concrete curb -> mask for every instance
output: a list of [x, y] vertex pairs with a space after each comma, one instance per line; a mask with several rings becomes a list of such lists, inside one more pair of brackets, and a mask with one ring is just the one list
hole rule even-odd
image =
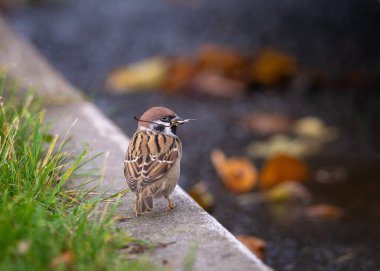
[[[58, 73], [43, 58], [30, 44], [13, 34], [4, 21], [0, 17], [0, 68], [5, 67], [9, 74], [19, 80], [22, 86], [34, 88], [38, 94], [48, 101], [47, 116], [55, 125], [53, 129], [55, 133], [65, 134], [75, 119], [79, 121], [70, 130], [72, 148], [80, 150], [87, 142], [92, 146], [94, 153], [105, 153], [105, 157], [93, 160], [91, 167], [103, 168], [103, 180], [96, 189], [100, 191], [107, 191], [115, 193], [128, 187], [123, 175], [123, 167], [124, 153], [128, 144], [128, 140], [119, 129], [92, 104], [84, 100], [77, 90], [73, 87]], [[125, 222], [119, 223], [119, 227], [135, 237], [151, 241], [171, 244], [154, 250], [149, 257], [157, 264], [167, 263], [165, 265], [174, 270], [182, 270], [185, 258], [196, 243], [196, 257], [193, 270], [266, 270], [270, 269], [259, 260], [228, 231], [188, 196], [178, 185], [173, 194], [173, 199], [178, 206], [171, 212], [165, 212], [165, 201], [157, 201], [156, 210], [153, 214], [134, 218], [133, 213], [134, 196], [131, 192], [127, 194], [118, 213], [132, 217]]]

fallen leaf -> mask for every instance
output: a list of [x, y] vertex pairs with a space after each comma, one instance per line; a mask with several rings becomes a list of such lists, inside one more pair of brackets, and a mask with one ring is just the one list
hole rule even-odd
[[236, 235], [235, 237], [247, 247], [252, 253], [256, 255], [259, 259], [264, 260], [265, 258], [266, 245], [266, 241], [263, 240], [253, 236], [247, 235]]
[[119, 222], [125, 222], [131, 218], [127, 216], [123, 216], [118, 214], [116, 216], [115, 214], [112, 218], [114, 221]]
[[221, 179], [226, 188], [231, 191], [235, 193], [242, 193], [250, 191], [257, 183], [258, 179], [258, 174], [256, 168], [249, 159], [241, 157], [233, 157], [227, 159], [224, 154], [221, 150], [218, 149], [211, 152], [211, 158], [213, 165]]
[[[247, 149], [248, 154], [252, 157], [257, 157], [266, 158], [280, 152], [286, 153], [292, 156], [299, 157], [304, 157], [314, 155], [320, 151], [324, 144], [333, 141], [339, 137], [339, 131], [337, 128], [328, 126], [320, 119], [316, 117], [304, 117], [293, 122], [289, 120], [290, 130], [294, 135], [292, 136], [280, 134], [275, 134], [267, 140], [258, 142], [256, 141], [248, 146]], [[266, 121], [264, 116], [262, 119], [258, 118], [249, 119], [255, 129], [261, 129], [261, 125], [266, 129], [270, 130], [270, 120]], [[278, 120], [279, 131], [280, 128], [285, 130], [286, 126], [281, 127], [281, 121]], [[273, 127], [275, 127], [275, 119], [273, 119]]]
[[295, 122], [293, 128], [294, 132], [300, 136], [312, 138], [314, 140], [318, 140], [322, 142], [329, 142], [334, 140], [338, 138], [339, 133], [338, 129], [334, 127], [329, 127], [320, 119], [316, 117], [311, 116], [305, 117], [300, 119]]
[[283, 153], [279, 153], [274, 156], [265, 162], [264, 166], [260, 174], [260, 187], [267, 189], [272, 187], [282, 182], [289, 181], [295, 181], [302, 182], [307, 180], [310, 175], [310, 172], [308, 168], [304, 163], [297, 159], [293, 157]]
[[150, 249], [148, 245], [140, 242], [128, 242], [127, 244], [122, 247], [121, 246], [121, 251], [122, 251], [126, 254], [141, 254], [145, 252]]
[[270, 201], [274, 202], [291, 201], [300, 201], [304, 203], [306, 203], [311, 202], [312, 196], [309, 190], [303, 185], [297, 182], [291, 181], [286, 181], [275, 186], [265, 193], [266, 198]]
[[268, 135], [276, 133], [285, 133], [291, 131], [293, 120], [289, 117], [278, 114], [272, 113], [253, 113], [243, 118], [242, 124], [255, 134], [264, 135]]
[[249, 73], [248, 72], [248, 68], [249, 60], [247, 57], [233, 49], [214, 45], [206, 45], [201, 47], [198, 53], [197, 60], [199, 66], [202, 71], [211, 71], [217, 73], [226, 77], [240, 81], [247, 82]]
[[211, 96], [222, 97], [231, 97], [238, 96], [244, 94], [247, 86], [245, 83], [235, 80], [227, 78], [219, 74], [211, 72], [202, 72], [195, 75], [192, 79], [189, 84], [189, 89], [194, 93], [203, 94]]
[[280, 82], [284, 79], [288, 78], [294, 75], [297, 69], [296, 60], [291, 56], [275, 50], [273, 49], [263, 49], [257, 56], [253, 62], [250, 70], [251, 80], [255, 83], [261, 84], [267, 86], [276, 84]]
[[318, 141], [312, 140], [308, 138], [299, 137], [293, 138], [292, 137], [280, 134], [276, 134], [269, 138], [268, 140], [255, 142], [251, 143], [247, 148], [247, 152], [251, 157], [260, 158], [267, 158], [272, 156], [278, 153], [286, 153], [292, 156], [297, 157], [304, 157], [312, 155], [316, 153], [320, 150], [321, 146]]
[[177, 58], [170, 61], [168, 68], [168, 72], [166, 77], [162, 84], [162, 89], [167, 93], [172, 93], [180, 91], [185, 89], [191, 79], [194, 75], [197, 69], [197, 65], [193, 61], [183, 58]]
[[162, 57], [154, 57], [152, 58], [143, 60], [143, 61], [135, 63], [125, 67], [119, 68], [115, 70], [109, 74], [106, 83], [109, 90], [116, 93], [131, 92], [135, 92], [145, 90], [151, 90], [160, 87], [167, 74], [168, 67], [168, 63], [166, 59]]
[[312, 219], [328, 220], [331, 219], [338, 219], [344, 216], [345, 211], [341, 208], [336, 206], [325, 204], [318, 204], [306, 208], [305, 211], [305, 216]]
[[71, 251], [67, 251], [65, 252], [59, 256], [54, 258], [50, 263], [49, 266], [49, 268], [54, 269], [58, 267], [59, 265], [64, 264], [71, 264], [73, 260], [73, 254]]
[[208, 211], [212, 209], [215, 203], [215, 201], [214, 197], [210, 191], [209, 190], [206, 183], [202, 181], [196, 184], [189, 190], [189, 194], [203, 209], [208, 210]]

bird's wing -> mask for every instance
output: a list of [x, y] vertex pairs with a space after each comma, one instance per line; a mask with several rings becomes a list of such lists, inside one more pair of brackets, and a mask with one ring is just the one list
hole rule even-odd
[[135, 192], [153, 183], [165, 175], [173, 165], [181, 154], [181, 143], [177, 136], [168, 136], [158, 133], [143, 131], [137, 131], [131, 141], [126, 156], [124, 173], [130, 188], [133, 192]]

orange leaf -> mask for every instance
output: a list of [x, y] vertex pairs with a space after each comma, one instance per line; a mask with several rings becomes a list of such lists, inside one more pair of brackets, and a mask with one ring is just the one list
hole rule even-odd
[[282, 80], [292, 76], [296, 71], [297, 67], [296, 62], [294, 58], [290, 56], [272, 49], [265, 49], [260, 52], [252, 64], [251, 69], [251, 81], [264, 85], [273, 85], [278, 83]]
[[162, 85], [162, 87], [166, 92], [170, 93], [177, 92], [184, 89], [196, 71], [197, 68], [195, 64], [190, 60], [182, 58], [178, 58], [171, 61], [169, 65], [167, 76]]
[[242, 193], [250, 191], [257, 183], [258, 177], [256, 167], [252, 164], [250, 160], [246, 158], [238, 157], [226, 158], [224, 154], [221, 150], [214, 150], [211, 154], [211, 159], [214, 166], [223, 183], [227, 189], [235, 193]]
[[236, 80], [243, 81], [247, 82], [248, 76], [248, 61], [247, 57], [232, 49], [224, 47], [213, 45], [206, 45], [200, 48], [197, 59], [200, 66], [201, 70], [206, 71], [212, 71]]
[[260, 186], [265, 189], [272, 187], [277, 184], [286, 181], [300, 181], [298, 182], [306, 181], [310, 175], [308, 167], [302, 162], [299, 160], [286, 154], [281, 154], [276, 155], [270, 159], [266, 161], [260, 175]]
[[253, 253], [259, 258], [262, 260], [266, 259], [265, 258], [266, 242], [263, 240], [253, 236], [247, 235], [236, 235], [236, 238], [241, 242]]

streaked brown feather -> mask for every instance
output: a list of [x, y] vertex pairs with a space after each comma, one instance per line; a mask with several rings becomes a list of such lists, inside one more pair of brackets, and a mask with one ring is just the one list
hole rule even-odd
[[125, 166], [124, 173], [130, 188], [134, 193], [154, 183], [167, 173], [181, 154], [182, 148], [180, 140], [175, 136], [169, 136], [150, 131], [138, 130], [130, 142], [125, 159]]

